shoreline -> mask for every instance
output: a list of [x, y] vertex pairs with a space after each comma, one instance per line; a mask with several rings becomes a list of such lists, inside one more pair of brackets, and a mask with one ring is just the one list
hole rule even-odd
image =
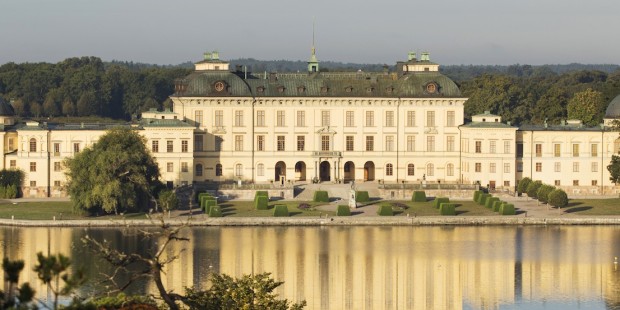
[[[475, 217], [424, 216], [418, 217], [387, 217], [375, 216], [353, 217], [335, 217], [307, 218], [234, 217], [228, 218], [201, 218], [195, 217], [164, 219], [165, 225], [176, 226], [200, 227], [213, 226], [229, 227], [238, 226], [380, 226], [493, 226], [502, 225], [519, 226], [542, 225], [620, 225], [620, 216], [606, 217], [596, 216], [562, 217], [485, 216]], [[102, 228], [109, 227], [113, 228], [128, 227], [153, 227], [162, 226], [159, 216], [151, 219], [136, 220], [22, 220], [0, 219], [0, 226], [11, 227], [95, 227]]]

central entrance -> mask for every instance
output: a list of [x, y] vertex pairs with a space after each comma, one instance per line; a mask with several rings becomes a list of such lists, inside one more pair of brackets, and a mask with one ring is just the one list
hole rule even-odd
[[344, 182], [350, 182], [354, 180], [355, 180], [355, 166], [353, 162], [349, 161], [344, 164]]
[[374, 162], [370, 161], [369, 161], [365, 163], [364, 168], [364, 181], [373, 181], [375, 178], [375, 167]]
[[280, 161], [276, 163], [275, 168], [275, 173], [274, 180], [277, 182], [281, 182], [282, 180], [280, 179], [284, 179], [286, 174], [286, 164], [282, 161]]
[[327, 161], [322, 161], [319, 168], [319, 177], [321, 182], [326, 181], [330, 181], [330, 172], [331, 166], [329, 162]]

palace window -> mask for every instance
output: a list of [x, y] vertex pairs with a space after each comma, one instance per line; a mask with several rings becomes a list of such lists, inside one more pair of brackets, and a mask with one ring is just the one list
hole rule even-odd
[[598, 172], [598, 163], [596, 162], [592, 162], [591, 165], [591, 171], [594, 172]]
[[264, 176], [264, 164], [260, 163], [257, 166], [257, 176]]
[[454, 127], [455, 125], [455, 111], [447, 111], [447, 124], [445, 124], [449, 127]]
[[188, 172], [188, 163], [186, 162], [181, 162], [181, 172]]
[[560, 186], [561, 185], [561, 181], [559, 180], [554, 180], [554, 185], [556, 186]]
[[561, 162], [555, 162], [554, 165], [554, 172], [561, 172]]
[[366, 111], [366, 115], [365, 124], [366, 127], [373, 127], [374, 125], [374, 111]]
[[429, 176], [434, 176], [434, 164], [430, 163], [428, 165], [427, 163], [427, 168], [426, 175]]
[[297, 111], [297, 126], [300, 127], [305, 127], [305, 111]]
[[414, 176], [415, 174], [415, 165], [413, 164], [408, 164], [407, 168], [407, 172], [408, 176]]
[[354, 111], [346, 111], [346, 115], [345, 124], [346, 127], [353, 127], [354, 125]]
[[598, 156], [598, 144], [594, 144], [596, 143], [592, 144], [591, 145], [591, 156], [594, 157]]
[[542, 157], [542, 144], [538, 143], [539, 144], [535, 144], [535, 156], [538, 157]]
[[29, 151], [32, 152], [36, 152], [37, 150], [37, 142], [35, 138], [31, 138], [29, 141]]
[[59, 162], [54, 162], [54, 171], [57, 172], [61, 171], [61, 163]]
[[[59, 156], [60, 154], [60, 143], [55, 143], [54, 142], [53, 147], [54, 156]], [[12, 150], [11, 146], [9, 146], [9, 150]], [[8, 140], [11, 141], [12, 141], [12, 139]]]
[[322, 135], [324, 136], [321, 136], [321, 150], [324, 151], [329, 151], [330, 149], [330, 137], [326, 135]]
[[366, 136], [366, 151], [374, 151], [374, 136]]
[[346, 136], [346, 151], [353, 151], [354, 149], [354, 136]]
[[330, 126], [330, 111], [321, 111], [321, 125], [324, 126]]
[[195, 176], [202, 176], [203, 174], [203, 165], [201, 164], [197, 164], [195, 168]]
[[573, 180], [573, 186], [579, 186], [579, 180]]
[[16, 160], [10, 160], [9, 164], [10, 163], [9, 167], [12, 169], [15, 169], [16, 167]]
[[560, 157], [561, 155], [561, 144], [557, 143], [555, 144], [554, 145], [554, 157]]
[[576, 143], [572, 145], [573, 151], [573, 157], [579, 157], [580, 150], [579, 149], [579, 144]]
[[597, 180], [592, 180], [591, 183], [592, 186], [597, 186], [598, 183]]
[[455, 151], [455, 137], [453, 136], [447, 136], [446, 147], [446, 151], [450, 152]]
[[276, 112], [276, 126], [279, 127], [284, 127], [285, 125], [285, 111], [281, 110], [280, 110]]
[[204, 147], [204, 141], [203, 143], [204, 136], [202, 135], [194, 135], [194, 150], [197, 151], [203, 151]]
[[489, 172], [492, 173], [496, 173], [496, 163], [490, 163], [489, 168]]
[[386, 111], [385, 114], [385, 126], [388, 127], [394, 127], [394, 111]]
[[415, 111], [407, 111], [407, 122], [406, 120], [407, 127], [414, 127], [416, 126], [415, 117]]
[[435, 150], [435, 136], [427, 136], [427, 151], [430, 152], [434, 152]]
[[389, 152], [394, 151], [394, 136], [389, 135], [391, 136], [385, 136], [385, 151]]
[[285, 151], [285, 136], [277, 136], [277, 151]]
[[75, 153], [79, 153], [80, 151], [80, 143], [76, 143], [78, 142], [74, 143], [73, 144], [73, 152]]
[[224, 125], [224, 123], [223, 110], [216, 110], [215, 112], [215, 116], [214, 123], [215, 127], [223, 127]]
[[265, 111], [263, 110], [259, 110], [258, 112], [257, 110], [256, 121], [256, 126], [259, 127], [264, 127], [265, 125]]
[[238, 177], [242, 177], [243, 175], [243, 168], [242, 164], [236, 164], [235, 167], [235, 176]]
[[573, 162], [573, 172], [579, 172], [579, 162]]
[[181, 151], [185, 153], [188, 152], [188, 140], [182, 140], [181, 143], [182, 149]]
[[409, 152], [415, 151], [415, 140], [416, 140], [414, 135], [410, 135], [408, 136], [407, 137], [407, 151], [411, 151]]
[[475, 153], [481, 153], [481, 147], [482, 141], [475, 141]]
[[482, 167], [481, 163], [475, 163], [475, 172], [481, 172], [481, 167]]
[[236, 110], [235, 113], [234, 126], [237, 127], [242, 127], [243, 125], [243, 111], [241, 110]]
[[447, 176], [454, 176], [454, 165], [450, 163], [451, 164], [447, 164], [446, 168], [446, 172]]
[[194, 120], [196, 124], [196, 126], [200, 126], [202, 124], [203, 120], [203, 111], [201, 110], [196, 110], [195, 113], [195, 118]]
[[265, 136], [263, 135], [258, 135], [257, 138], [257, 151], [264, 151], [265, 141]]
[[489, 150], [491, 154], [495, 154], [496, 152], [496, 142], [495, 140], [491, 140], [490, 143], [490, 150]]
[[504, 163], [504, 173], [510, 173], [510, 163]]
[[171, 162], [167, 162], [167, 172], [174, 172], [174, 164]]
[[509, 154], [511, 151], [511, 146], [510, 148], [511, 142], [512, 141], [504, 141], [504, 152], [505, 154]]
[[174, 141], [172, 140], [167, 140], [166, 143], [166, 149], [168, 153], [172, 153], [174, 150]]
[[215, 169], [215, 175], [218, 176], [222, 176], [223, 174], [223, 169], [221, 164], [216, 164]]
[[235, 135], [235, 151], [243, 151], [243, 135]]
[[541, 162], [537, 162], [535, 165], [536, 172], [542, 172], [542, 164]]
[[222, 151], [223, 143], [223, 137], [221, 136], [215, 136], [214, 139], [214, 150], [218, 152], [221, 151]]
[[305, 137], [306, 136], [301, 135], [297, 136], [297, 151], [305, 151]]
[[389, 162], [386, 166], [386, 176], [392, 176], [393, 174], [393, 165], [390, 163]]
[[426, 127], [435, 127], [435, 111], [427, 111], [426, 116]]

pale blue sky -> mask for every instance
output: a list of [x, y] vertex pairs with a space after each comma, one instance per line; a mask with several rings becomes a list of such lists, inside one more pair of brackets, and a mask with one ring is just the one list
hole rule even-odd
[[186, 61], [199, 61], [206, 50], [218, 50], [222, 59], [249, 57], [265, 60], [307, 60], [310, 52], [313, 18], [316, 24], [316, 45], [318, 59], [362, 63], [393, 63], [405, 59], [408, 51], [430, 51], [432, 60], [441, 64], [548, 64], [577, 62], [584, 63], [620, 63], [620, 0], [383, 0], [379, 1], [337, 0], [300, 1], [296, 0], [174, 0], [0, 0], [0, 62], [55, 62], [73, 56], [96, 56], [106, 60], [122, 60], [162, 64], [176, 64]]

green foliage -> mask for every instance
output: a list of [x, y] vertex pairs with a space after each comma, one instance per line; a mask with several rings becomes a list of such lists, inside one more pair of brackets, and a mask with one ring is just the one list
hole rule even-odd
[[239, 278], [233, 278], [224, 274], [211, 273], [210, 278], [211, 287], [207, 290], [202, 291], [191, 288], [186, 288], [186, 297], [183, 302], [191, 309], [259, 309], [282, 310], [301, 310], [306, 306], [306, 302], [293, 303], [285, 299], [281, 300], [277, 299], [278, 295], [273, 291], [283, 283], [274, 281], [269, 273], [265, 273], [253, 275], [245, 275]]
[[313, 201], [316, 202], [329, 202], [329, 196], [327, 191], [316, 191], [314, 192]]
[[255, 198], [255, 209], [260, 210], [267, 210], [268, 208], [268, 198], [264, 196], [260, 196]]
[[433, 207], [437, 209], [439, 209], [440, 205], [443, 203], [447, 203], [449, 202], [449, 198], [447, 197], [436, 197], [433, 202]]
[[92, 308], [95, 309], [126, 309], [155, 310], [160, 309], [157, 307], [157, 303], [151, 296], [135, 295], [127, 295], [123, 293], [120, 293], [116, 295], [98, 297], [80, 307], [68, 307], [71, 309], [81, 309], [83, 310]]
[[554, 207], [561, 208], [566, 207], [568, 204], [568, 198], [566, 192], [560, 189], [554, 189], [548, 196], [548, 203]]
[[594, 126], [601, 122], [606, 103], [602, 92], [592, 90], [590, 87], [584, 91], [578, 92], [569, 100], [567, 107], [568, 118], [580, 120], [587, 126]]
[[426, 196], [424, 191], [414, 191], [412, 197], [412, 201], [415, 202], [426, 202], [427, 200]]
[[370, 201], [370, 197], [369, 196], [368, 191], [356, 191], [356, 202], [364, 203]]
[[498, 199], [499, 200], [497, 200], [493, 203], [493, 207], [492, 208], [494, 212], [499, 212], [501, 206], [504, 202]]
[[178, 207], [179, 202], [178, 199], [174, 190], [169, 190], [165, 189], [167, 190], [163, 190], [159, 193], [158, 204], [164, 211], [176, 210]]
[[609, 170], [610, 176], [610, 181], [617, 185], [620, 183], [620, 156], [616, 155], [612, 155], [612, 158], [610, 163], [607, 167], [608, 172]]
[[499, 213], [501, 215], [514, 215], [517, 213], [513, 204], [504, 203], [500, 206]]
[[383, 204], [381, 205], [380, 205], [377, 211], [377, 214], [380, 216], [394, 216], [392, 206], [387, 204]]
[[34, 300], [35, 291], [31, 288], [29, 284], [25, 283], [18, 287], [19, 281], [19, 276], [24, 267], [24, 260], [18, 260], [12, 261], [5, 257], [2, 264], [2, 268], [5, 274], [4, 279], [6, 292], [0, 291], [0, 309], [32, 309], [37, 308], [31, 305]]
[[482, 191], [478, 190], [476, 191], [474, 191], [473, 200], [474, 202], [478, 202], [480, 197], [483, 193]]
[[536, 199], [537, 197], [538, 189], [542, 186], [542, 182], [540, 181], [533, 181], [532, 183], [531, 181], [527, 187], [526, 192], [528, 196], [528, 197]]
[[281, 204], [276, 204], [274, 207], [273, 216], [276, 217], [288, 217], [289, 215], [289, 213], [287, 205]]
[[53, 309], [57, 309], [59, 296], [69, 296], [85, 282], [84, 274], [79, 270], [73, 273], [70, 273], [71, 268], [71, 259], [61, 254], [46, 256], [40, 252], [36, 254], [38, 263], [35, 265], [34, 270], [41, 281], [53, 295]]
[[532, 181], [529, 177], [525, 177], [519, 181], [517, 188], [517, 192], [520, 194], [525, 193], [527, 192], [527, 188]]
[[200, 203], [200, 207], [201, 209], [206, 210], [208, 200], [209, 201], [215, 201], [216, 205], [217, 204], [217, 200], [216, 198], [211, 196], [203, 195], [201, 198]]
[[338, 205], [337, 208], [337, 216], [351, 216], [351, 212], [349, 206], [345, 205]]
[[210, 215], [211, 211], [214, 206], [217, 206], [217, 201], [214, 199], [208, 199], [210, 200], [205, 200], [204, 209], [203, 207], [203, 212]]
[[205, 192], [200, 192], [196, 194], [195, 201], [200, 203], [202, 201], [202, 197], [212, 197], [214, 196], [209, 193]]
[[5, 186], [0, 186], [0, 198], [7, 199], [12, 199], [17, 198], [18, 191], [16, 185], [9, 185]]
[[555, 187], [550, 185], [544, 184], [539, 187], [539, 188], [536, 195], [538, 200], [541, 202], [546, 203], [548, 202], [548, 197], [549, 193], [555, 189]]
[[102, 135], [96, 143], [65, 161], [67, 180], [67, 190], [76, 209], [92, 212], [102, 211], [115, 213], [129, 211], [145, 210], [152, 196], [150, 187], [158, 185], [159, 171], [158, 166], [145, 144], [145, 138], [136, 131], [129, 128], [114, 128]]
[[495, 202], [501, 200], [497, 197], [488, 197], [485, 202], [485, 207], [488, 208], [493, 208], [493, 206]]
[[223, 215], [221, 209], [221, 207], [217, 205], [207, 207], [209, 208], [208, 216], [211, 217], [222, 217]]
[[485, 205], [488, 198], [492, 197], [492, 195], [487, 193], [484, 193], [479, 196], [478, 204], [483, 206]]
[[18, 169], [4, 169], [0, 170], [0, 186], [5, 187], [12, 185], [16, 187], [17, 188], [21, 187], [23, 183], [25, 175], [23, 171]]
[[254, 197], [255, 199], [260, 196], [269, 197], [268, 191], [256, 191], [255, 193], [255, 197]]
[[439, 207], [439, 211], [442, 216], [452, 216], [456, 215], [456, 211], [455, 209], [456, 205], [452, 203], [441, 203]]

